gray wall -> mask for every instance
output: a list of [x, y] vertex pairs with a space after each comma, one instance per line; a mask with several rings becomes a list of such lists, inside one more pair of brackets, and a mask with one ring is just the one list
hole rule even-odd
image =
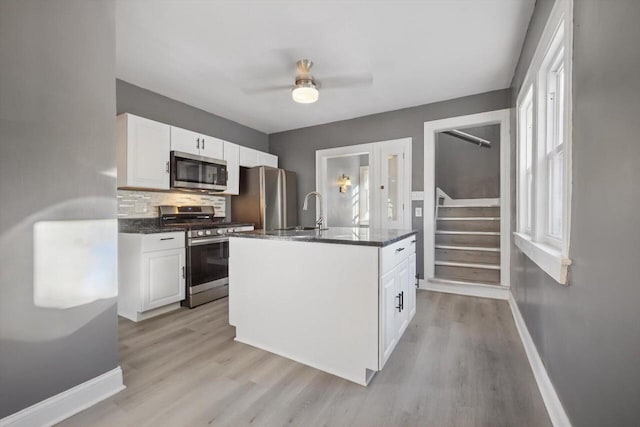
[[435, 185], [440, 188], [452, 198], [499, 198], [500, 194], [500, 125], [487, 125], [463, 130], [468, 133], [492, 142], [489, 147], [481, 147], [444, 133], [439, 133], [436, 138], [436, 160]]
[[[637, 425], [640, 418], [640, 292], [637, 263], [640, 252], [640, 153], [638, 113], [640, 109], [640, 49], [636, 48], [640, 37], [640, 3], [635, 0], [580, 0], [574, 2], [573, 141], [573, 186], [570, 258], [574, 261], [569, 270], [569, 286], [559, 285], [518, 250], [513, 253], [511, 282], [517, 302], [552, 381], [574, 426]], [[517, 71], [512, 84], [514, 102], [553, 1], [538, 0]]]
[[268, 136], [264, 133], [238, 123], [196, 108], [121, 80], [116, 80], [116, 102], [117, 113], [131, 113], [143, 117], [208, 135], [263, 151], [268, 151]]
[[[298, 199], [302, 200], [307, 192], [315, 190], [315, 150], [409, 137], [413, 139], [412, 158], [412, 189], [416, 191], [423, 190], [424, 182], [424, 151], [423, 146], [424, 122], [432, 120], [508, 108], [511, 101], [509, 88], [445, 101], [316, 126], [283, 132], [269, 135], [269, 151], [279, 156], [280, 167], [298, 172]], [[423, 278], [423, 218], [413, 218], [412, 227], [417, 230], [419, 243], [417, 254], [419, 275]], [[309, 210], [305, 212], [299, 209], [301, 224], [310, 225], [314, 223], [315, 210], [311, 205]], [[413, 201], [412, 209], [423, 206], [422, 201]]]
[[[355, 155], [327, 159], [327, 168], [328, 194], [323, 194], [327, 201], [327, 211], [326, 215], [329, 226], [333, 226], [350, 227], [354, 226], [354, 202], [359, 201], [359, 196], [354, 193], [356, 191], [360, 192], [360, 167], [369, 165], [368, 155]], [[338, 186], [338, 180], [344, 174], [349, 176], [353, 186], [347, 188], [346, 192], [340, 193]], [[359, 204], [355, 203], [357, 211], [356, 215], [359, 215]]]
[[[116, 188], [114, 179], [100, 172], [115, 168], [114, 124], [115, 106], [115, 5], [113, 1], [62, 0], [58, 1], [4, 0], [0, 5], [0, 198], [3, 202], [0, 212], [0, 418], [20, 410], [115, 368], [118, 364], [116, 298], [112, 297], [64, 309], [43, 307], [34, 303], [34, 224], [40, 221], [63, 220], [111, 219], [115, 228], [116, 208]], [[116, 276], [116, 233], [101, 255], [113, 259], [112, 269], [102, 270], [104, 274]], [[61, 288], [68, 287], [68, 283], [59, 283]]]

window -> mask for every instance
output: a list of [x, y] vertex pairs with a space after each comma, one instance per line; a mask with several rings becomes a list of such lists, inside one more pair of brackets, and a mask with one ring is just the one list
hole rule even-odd
[[570, 207], [570, 178], [571, 110], [570, 106], [571, 48], [571, 0], [559, 0], [554, 7], [518, 97], [516, 108], [517, 115], [518, 179], [517, 217], [518, 225], [515, 240], [517, 246], [544, 270], [561, 283], [566, 284], [568, 264]]

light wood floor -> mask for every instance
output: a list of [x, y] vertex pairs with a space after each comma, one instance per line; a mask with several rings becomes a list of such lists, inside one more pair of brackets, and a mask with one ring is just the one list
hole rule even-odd
[[234, 328], [228, 325], [227, 299], [217, 301], [192, 310], [185, 309], [137, 324], [120, 318], [120, 358], [127, 387], [124, 391], [63, 422], [63, 426], [266, 426], [457, 426], [549, 426], [550, 422], [506, 302], [423, 291], [418, 291], [417, 314], [385, 367], [366, 388], [267, 352], [233, 341]]

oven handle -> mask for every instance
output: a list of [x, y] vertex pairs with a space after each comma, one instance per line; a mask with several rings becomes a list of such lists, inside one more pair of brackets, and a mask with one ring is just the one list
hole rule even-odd
[[191, 240], [188, 242], [188, 246], [192, 247], [193, 246], [197, 246], [215, 243], [227, 242], [230, 239], [227, 237], [217, 237], [215, 238], [201, 239], [195, 240]]

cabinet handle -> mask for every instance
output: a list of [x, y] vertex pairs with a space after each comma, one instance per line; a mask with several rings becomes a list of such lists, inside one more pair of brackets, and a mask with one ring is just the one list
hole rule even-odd
[[185, 266], [182, 266], [182, 278], [186, 278], [185, 270]]
[[396, 307], [400, 313], [402, 311], [401, 294], [403, 293], [400, 293], [395, 297], [398, 298], [398, 306], [396, 306]]
[[166, 163], [166, 173], [168, 174], [170, 170], [170, 163], [168, 160]]
[[205, 140], [203, 137], [202, 142], [202, 149], [205, 149]]
[[400, 307], [401, 307], [400, 311], [403, 311], [404, 309], [404, 291], [401, 291], [400, 296]]
[[401, 252], [402, 251], [406, 249], [403, 247], [400, 248], [398, 248], [394, 251], [397, 253]]
[[200, 149], [200, 138], [197, 138], [197, 148]]
[[416, 242], [415, 238], [414, 240], [411, 241], [411, 244], [415, 244]]
[[159, 239], [162, 241], [167, 240], [172, 240], [176, 238], [173, 237], [168, 237], [164, 238]]

